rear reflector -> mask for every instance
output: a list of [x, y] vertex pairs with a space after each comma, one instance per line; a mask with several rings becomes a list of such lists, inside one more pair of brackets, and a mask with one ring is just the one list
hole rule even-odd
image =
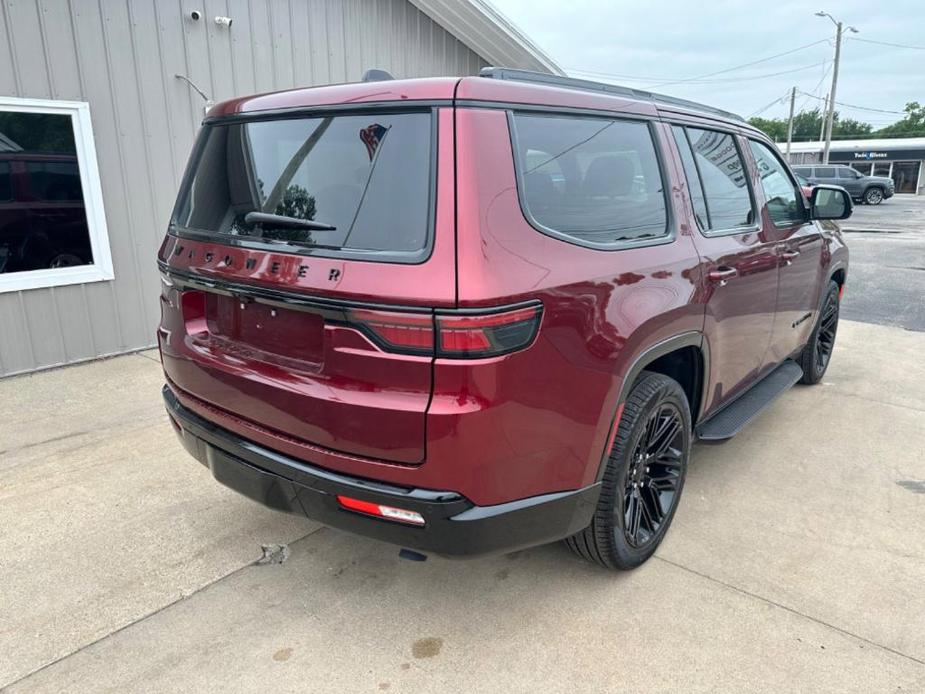
[[461, 312], [439, 312], [435, 315], [368, 310], [354, 310], [349, 312], [350, 323], [359, 329], [385, 351], [452, 358], [480, 358], [506, 354], [529, 346], [537, 334], [542, 313], [542, 305], [537, 303], [515, 308], [505, 307], [485, 311]]
[[338, 495], [337, 499], [341, 506], [347, 509], [373, 516], [415, 525], [425, 525], [424, 519], [419, 513], [409, 510], [383, 505], [373, 503], [349, 497]]

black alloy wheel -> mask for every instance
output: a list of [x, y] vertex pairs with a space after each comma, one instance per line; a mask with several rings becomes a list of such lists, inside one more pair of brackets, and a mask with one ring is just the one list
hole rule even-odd
[[817, 333], [814, 354], [815, 368], [824, 372], [829, 364], [834, 346], [837, 329], [839, 312], [839, 305], [837, 293], [829, 292], [822, 310], [819, 329]]
[[830, 280], [825, 293], [814, 329], [799, 359], [803, 372], [801, 382], [805, 384], [814, 384], [819, 382], [823, 377], [830, 363], [834, 347], [836, 337], [840, 307], [840, 288], [836, 282]]
[[584, 558], [607, 568], [627, 570], [639, 566], [655, 552], [670, 526], [682, 492], [692, 443], [690, 406], [684, 390], [676, 380], [662, 374], [643, 371], [626, 398], [612, 447], [604, 462], [600, 496], [592, 521], [585, 529], [566, 540], [566, 544], [576, 553]]
[[641, 548], [654, 540], [673, 509], [679, 492], [683, 462], [683, 420], [680, 412], [674, 404], [666, 401], [652, 412], [636, 445], [625, 480], [622, 509], [623, 523], [614, 522], [615, 527], [621, 526], [628, 542], [632, 547]]

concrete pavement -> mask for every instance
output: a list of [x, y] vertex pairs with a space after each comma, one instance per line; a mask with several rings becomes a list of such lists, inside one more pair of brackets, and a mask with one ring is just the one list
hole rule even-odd
[[[675, 524], [655, 558], [637, 571], [614, 575], [583, 563], [560, 545], [471, 562], [402, 562], [393, 547], [322, 528], [309, 521], [270, 512], [223, 488], [181, 450], [160, 408], [160, 368], [149, 352], [0, 382], [0, 655], [0, 686], [16, 692], [314, 691], [612, 691], [856, 692], [925, 690], [925, 345], [925, 333], [842, 321], [831, 369], [820, 387], [795, 387], [734, 440], [721, 446], [698, 446]], [[262, 544], [290, 543], [292, 556], [282, 565], [255, 565]]]

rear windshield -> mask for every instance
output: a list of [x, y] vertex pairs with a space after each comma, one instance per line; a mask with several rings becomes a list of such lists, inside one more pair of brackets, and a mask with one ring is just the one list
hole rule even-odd
[[246, 245], [270, 245], [280, 250], [398, 262], [419, 262], [427, 256], [431, 239], [433, 118], [430, 112], [401, 112], [248, 121], [206, 125], [187, 182], [176, 207], [173, 224], [181, 230], [209, 236], [215, 240]]

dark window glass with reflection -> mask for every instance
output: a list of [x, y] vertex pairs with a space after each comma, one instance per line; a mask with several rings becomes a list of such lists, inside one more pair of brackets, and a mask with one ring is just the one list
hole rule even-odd
[[0, 202], [12, 200], [12, 182], [10, 172], [11, 168], [8, 161], [0, 161]]
[[710, 230], [718, 231], [751, 226], [755, 223], [745, 168], [733, 135], [717, 131], [687, 128], [688, 137], [704, 191], [710, 222]]
[[[173, 223], [183, 231], [204, 234], [218, 241], [284, 242], [299, 248], [317, 248], [327, 255], [360, 254], [370, 259], [413, 262], [421, 260], [429, 244], [432, 201], [432, 117], [430, 112], [402, 112], [267, 120], [206, 126], [192, 177], [182, 194]], [[298, 224], [301, 219], [330, 228], [313, 228]]]
[[656, 151], [648, 125], [644, 122], [585, 117], [515, 114], [514, 119], [517, 167], [524, 209], [539, 228], [570, 240], [598, 247], [617, 247], [626, 242], [664, 237], [668, 234], [665, 196]]
[[705, 231], [710, 229], [709, 217], [702, 185], [695, 161], [693, 153], [684, 128], [680, 126], [671, 126], [681, 158], [691, 200], [697, 221], [701, 229]]
[[802, 200], [802, 196], [788, 174], [784, 165], [765, 144], [750, 140], [750, 144], [757, 166], [769, 216], [773, 223], [778, 226], [790, 226], [806, 222]]
[[9, 273], [92, 264], [93, 260], [71, 115], [0, 111], [0, 272]]

